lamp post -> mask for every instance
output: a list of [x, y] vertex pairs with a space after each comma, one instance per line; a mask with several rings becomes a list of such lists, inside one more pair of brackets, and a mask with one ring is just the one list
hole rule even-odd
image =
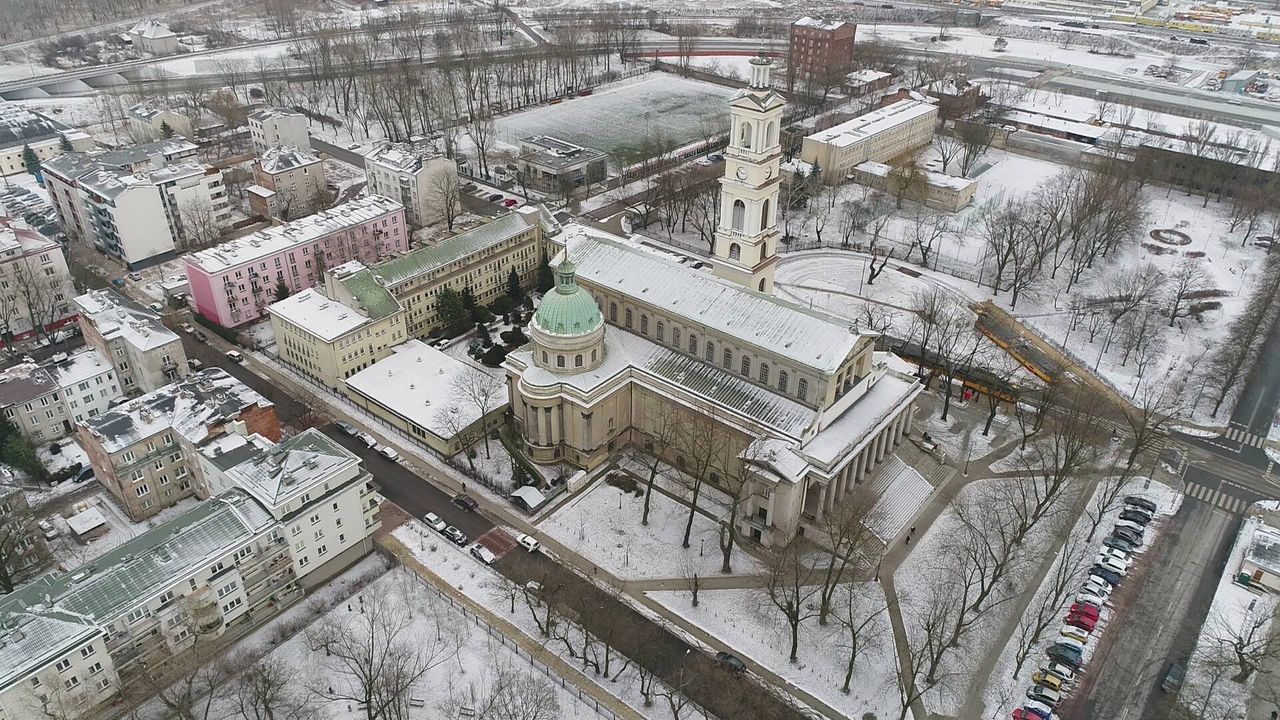
[[705, 544], [705, 538], [701, 538], [700, 541], [700, 556], [704, 556]]

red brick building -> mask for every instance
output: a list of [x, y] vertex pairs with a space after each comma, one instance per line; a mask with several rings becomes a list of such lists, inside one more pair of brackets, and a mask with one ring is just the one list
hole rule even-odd
[[854, 69], [854, 48], [856, 23], [841, 21], [826, 21], [806, 16], [793, 22], [790, 32], [787, 71], [788, 89], [793, 92], [798, 83], [802, 89], [807, 84], [813, 87], [837, 88], [843, 83], [847, 74]]

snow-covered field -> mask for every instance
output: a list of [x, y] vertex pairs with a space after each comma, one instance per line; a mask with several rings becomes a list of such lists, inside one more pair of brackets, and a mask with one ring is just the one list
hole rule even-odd
[[[717, 523], [700, 512], [695, 514], [689, 548], [682, 548], [683, 533], [689, 513], [688, 507], [654, 490], [648, 526], [641, 524], [644, 497], [628, 493], [597, 479], [593, 485], [539, 524], [539, 529], [616, 577], [624, 580], [690, 577], [695, 572], [707, 577], [719, 575], [721, 556], [718, 543], [719, 528]], [[734, 574], [749, 574], [759, 568], [759, 563], [739, 549], [735, 549], [733, 559]], [[718, 508], [700, 503], [699, 507], [714, 511]]]
[[[90, 466], [88, 456], [78, 442], [73, 438], [66, 438], [37, 448], [37, 454], [41, 462], [50, 473], [56, 473], [78, 463], [82, 468]], [[56, 444], [58, 452], [54, 453], [53, 448]]]
[[507, 145], [518, 146], [521, 137], [544, 134], [606, 152], [611, 158], [629, 157], [641, 151], [647, 139], [656, 135], [674, 148], [703, 138], [708, 127], [720, 132], [728, 123], [727, 101], [735, 91], [731, 88], [661, 73], [652, 73], [635, 80], [616, 83], [596, 90], [592, 95], [516, 113], [497, 120], [498, 138]]

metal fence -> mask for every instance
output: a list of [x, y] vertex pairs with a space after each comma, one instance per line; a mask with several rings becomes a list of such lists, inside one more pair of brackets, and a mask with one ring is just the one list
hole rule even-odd
[[[943, 273], [984, 286], [991, 287], [993, 276], [991, 272], [985, 271], [981, 263], [973, 263], [935, 251], [927, 267], [921, 268]], [[780, 246], [780, 253], [785, 254], [819, 249], [871, 253], [872, 244], [861, 240], [847, 243], [833, 240], [818, 240], [798, 241], [793, 240]], [[911, 241], [882, 234], [875, 246], [880, 251], [887, 247], [892, 247], [894, 251], [894, 258], [909, 262], [908, 258], [915, 253]], [[1000, 289], [1007, 290], [1007, 280]]]

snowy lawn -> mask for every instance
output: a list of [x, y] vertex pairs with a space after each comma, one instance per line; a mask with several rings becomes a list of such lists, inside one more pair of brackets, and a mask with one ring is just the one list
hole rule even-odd
[[[815, 618], [801, 623], [799, 635], [799, 663], [789, 662], [790, 630], [782, 616], [759, 589], [701, 590], [698, 607], [692, 607], [688, 591], [650, 591], [646, 595], [723, 642], [744, 659], [768, 669], [851, 718], [862, 718], [869, 712], [880, 718], [895, 718], [899, 710], [896, 686], [897, 660], [887, 614], [880, 612], [864, 631], [848, 694], [842, 692], [849, 655], [849, 633], [841, 624], [833, 619], [824, 628]], [[866, 594], [868, 604], [884, 605], [884, 597], [878, 583], [859, 583], [857, 592]]]
[[[49, 472], [55, 474], [68, 468], [78, 463], [83, 468], [90, 465], [87, 454], [75, 439], [69, 437], [40, 447], [37, 451], [38, 456], [41, 462]], [[58, 446], [58, 452], [53, 452], [54, 446]]]
[[[652, 495], [649, 522], [647, 526], [641, 524], [644, 498], [597, 480], [591, 486], [538, 525], [540, 530], [616, 577], [625, 580], [691, 577], [695, 572], [707, 577], [720, 575], [721, 557], [718, 542], [719, 528], [717, 523], [700, 512], [695, 514], [689, 548], [681, 548], [689, 508], [656, 490]], [[759, 571], [760, 564], [740, 549], [735, 549], [733, 559], [734, 574], [749, 574]]]
[[[959, 402], [960, 392], [958, 388], [954, 393], [947, 421], [941, 420], [941, 397], [931, 397], [927, 404], [922, 404], [916, 415], [916, 429], [917, 435], [928, 431], [933, 442], [940, 445], [944, 450], [947, 458], [951, 463], [979, 463], [991, 453], [994, 447], [1010, 441], [1016, 436], [1017, 428], [1011, 417], [1003, 412], [998, 412], [992, 423], [990, 433], [984, 437], [982, 433], [988, 411], [986, 398], [980, 396], [965, 402]], [[938, 396], [942, 392], [940, 388], [933, 393]]]
[[[49, 520], [59, 532], [59, 537], [50, 542], [52, 556], [57, 558], [62, 569], [67, 570], [83, 565], [141, 534], [194, 508], [200, 501], [193, 497], [185, 498], [173, 506], [163, 510], [155, 516], [141, 523], [132, 523], [105, 489], [100, 488], [97, 492], [85, 500], [76, 503], [62, 514], [52, 515]], [[64, 517], [73, 515], [91, 508], [97, 509], [106, 521], [106, 530], [98, 533], [87, 542], [81, 542], [73, 537]], [[63, 482], [59, 487], [71, 484]], [[84, 485], [73, 485], [74, 489]]]

